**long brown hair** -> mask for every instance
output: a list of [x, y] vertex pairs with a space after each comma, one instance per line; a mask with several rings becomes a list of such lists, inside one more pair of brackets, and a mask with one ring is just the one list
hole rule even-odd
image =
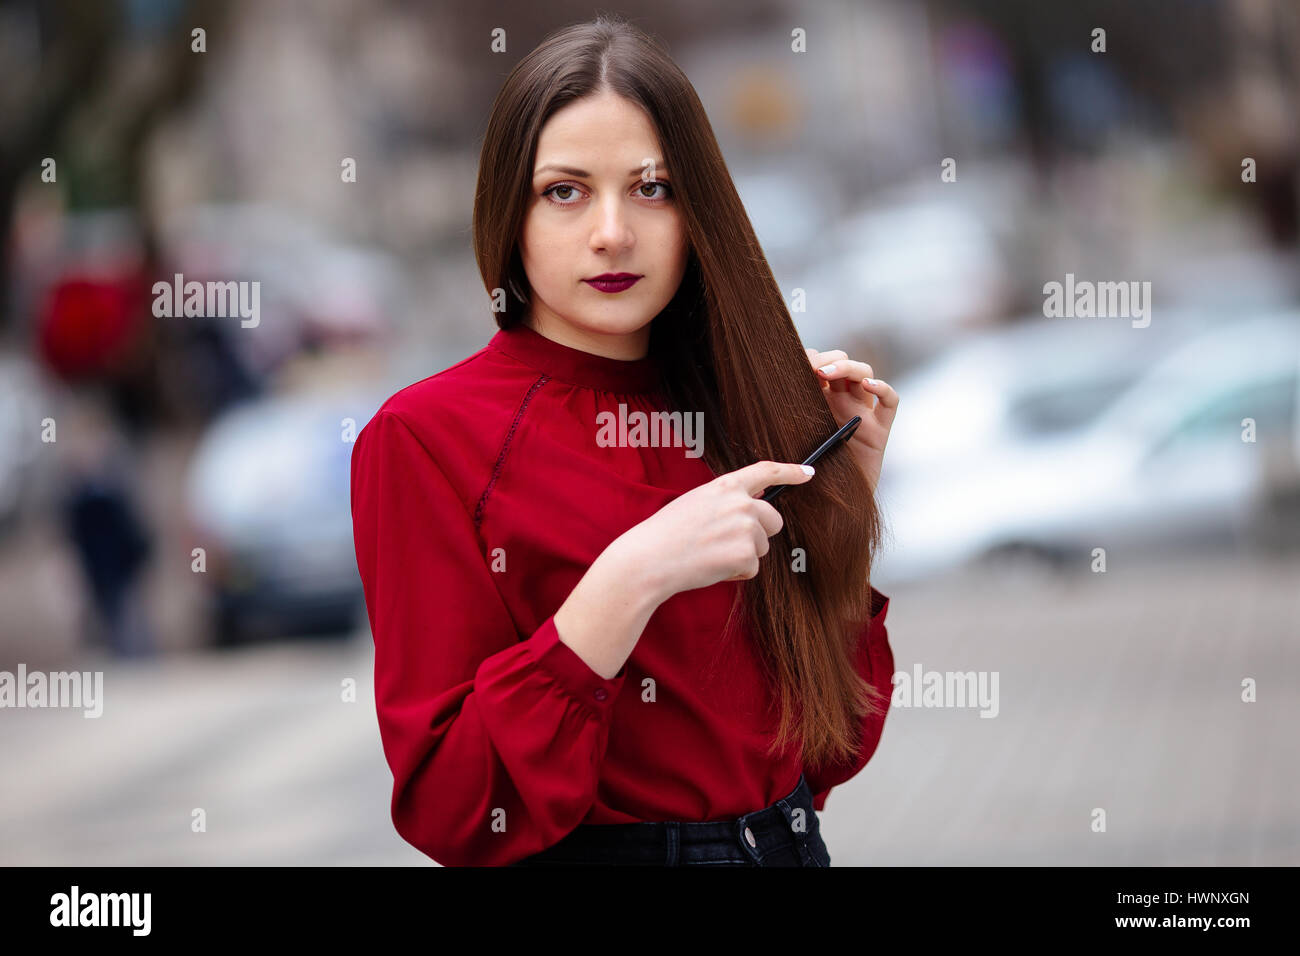
[[[643, 108], [656, 129], [690, 241], [686, 271], [675, 297], [652, 322], [650, 349], [664, 375], [664, 392], [676, 408], [704, 411], [704, 458], [717, 475], [761, 460], [800, 461], [837, 427], [776, 282], [739, 197], [695, 89], [659, 42], [617, 16], [604, 16], [555, 31], [514, 67], [493, 104], [481, 151], [472, 229], [476, 260], [503, 330], [523, 321], [530, 292], [518, 250], [540, 132], [550, 115], [572, 101], [609, 89]], [[756, 577], [742, 582], [731, 612], [743, 601], [762, 662], [779, 703], [780, 721], [769, 753], [776, 754], [797, 740], [807, 766], [852, 761], [859, 747], [859, 725], [867, 713], [882, 714], [884, 696], [855, 671], [856, 648], [871, 611], [869, 573], [883, 533], [871, 487], [847, 452], [823, 457], [814, 481], [777, 499], [784, 523]]]

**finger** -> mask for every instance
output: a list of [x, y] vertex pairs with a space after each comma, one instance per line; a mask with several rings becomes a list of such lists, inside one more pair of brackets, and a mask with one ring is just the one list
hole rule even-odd
[[760, 559], [768, 553], [770, 549], [766, 528], [762, 526], [755, 527], [755, 553]]
[[816, 350], [810, 350], [809, 359], [814, 368], [839, 360], [847, 359], [847, 354], [841, 350], [833, 350], [825, 352], [820, 352]]
[[767, 548], [766, 539], [780, 532], [783, 526], [783, 518], [780, 513], [771, 503], [755, 498], [754, 503], [754, 513], [761, 527], [763, 539], [759, 544], [759, 555], [766, 553]]
[[860, 384], [864, 390], [878, 398], [880, 405], [890, 409], [897, 408], [899, 401], [898, 393], [887, 383], [882, 380], [871, 378], [864, 378]]
[[767, 488], [780, 484], [802, 484], [812, 477], [797, 463], [788, 463], [763, 460], [729, 473], [738, 478], [751, 497], [760, 497]]
[[874, 371], [868, 363], [843, 358], [829, 362], [822, 362], [817, 371], [826, 381], [848, 378], [853, 378], [859, 380], [874, 376]]

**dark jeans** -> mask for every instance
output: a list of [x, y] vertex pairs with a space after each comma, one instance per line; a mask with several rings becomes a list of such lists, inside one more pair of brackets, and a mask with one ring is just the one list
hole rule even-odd
[[813, 807], [811, 790], [802, 775], [793, 792], [768, 807], [731, 820], [705, 822], [664, 821], [606, 825], [581, 825], [554, 845], [510, 865], [519, 866], [614, 865], [670, 866], [693, 865], [734, 866], [786, 866], [829, 867], [831, 858], [820, 834], [819, 818]]

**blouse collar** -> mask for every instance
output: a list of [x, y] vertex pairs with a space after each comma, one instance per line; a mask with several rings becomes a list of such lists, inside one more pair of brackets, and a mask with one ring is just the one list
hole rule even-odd
[[506, 329], [500, 329], [489, 342], [490, 346], [556, 379], [573, 385], [607, 391], [629, 393], [647, 393], [660, 391], [661, 385], [658, 365], [652, 356], [634, 360], [621, 360], [602, 356], [560, 343], [541, 334], [521, 322]]

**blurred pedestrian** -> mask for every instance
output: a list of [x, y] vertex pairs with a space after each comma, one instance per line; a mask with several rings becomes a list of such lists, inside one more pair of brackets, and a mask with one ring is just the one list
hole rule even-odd
[[101, 411], [88, 408], [62, 416], [65, 426], [68, 472], [59, 504], [64, 531], [75, 551], [87, 584], [93, 618], [90, 624], [90, 641], [106, 644], [113, 654], [122, 657], [150, 656], [155, 650], [141, 590], [142, 573], [153, 550], [153, 535], [132, 500], [130, 475], [121, 438], [110, 417]]

